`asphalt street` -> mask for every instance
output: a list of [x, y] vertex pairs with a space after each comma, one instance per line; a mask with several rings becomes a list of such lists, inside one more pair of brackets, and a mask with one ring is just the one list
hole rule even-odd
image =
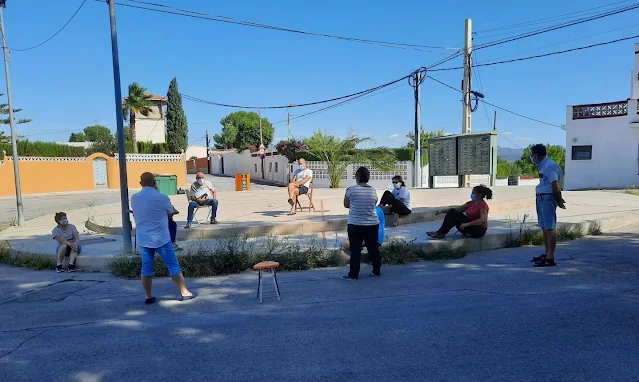
[[558, 268], [534, 269], [529, 260], [540, 252], [540, 248], [520, 248], [474, 253], [461, 260], [446, 262], [425, 262], [402, 266], [384, 266], [382, 278], [367, 277], [364, 266], [360, 280], [351, 282], [338, 279], [347, 269], [342, 268], [280, 274], [281, 303], [270, 297], [261, 306], [255, 297], [257, 276], [253, 271], [239, 275], [187, 280], [200, 297], [190, 302], [176, 302], [176, 292], [169, 279], [156, 279], [155, 292], [161, 303], [145, 307], [139, 280], [121, 280], [107, 274], [59, 274], [0, 267], [0, 381], [149, 381], [166, 380], [205, 381], [551, 381], [637, 381], [639, 366], [639, 227], [631, 227], [622, 232], [561, 244], [558, 253]]

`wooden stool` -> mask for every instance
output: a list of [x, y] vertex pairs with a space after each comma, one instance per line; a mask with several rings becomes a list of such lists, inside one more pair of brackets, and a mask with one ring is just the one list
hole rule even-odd
[[254, 270], [258, 270], [258, 288], [257, 295], [259, 298], [261, 305], [262, 301], [263, 288], [262, 281], [262, 270], [268, 270], [272, 274], [275, 290], [277, 297], [278, 301], [281, 301], [280, 298], [279, 286], [278, 285], [276, 273], [276, 268], [278, 268], [280, 264], [276, 262], [272, 261], [263, 261], [253, 266]]

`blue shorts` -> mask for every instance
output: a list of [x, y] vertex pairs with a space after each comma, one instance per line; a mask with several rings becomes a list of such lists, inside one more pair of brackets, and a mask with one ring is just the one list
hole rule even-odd
[[557, 203], [556, 198], [552, 195], [540, 195], [536, 197], [536, 207], [539, 227], [545, 230], [554, 230], [556, 227], [557, 219], [556, 215]]
[[144, 277], [152, 277], [154, 274], [154, 257], [156, 252], [160, 255], [168, 269], [170, 277], [181, 273], [181, 271], [172, 242], [168, 242], [160, 248], [155, 248], [139, 247], [142, 259], [142, 266], [141, 275]]
[[[60, 249], [64, 244], [59, 243], [56, 248], [55, 253], [57, 255], [59, 253]], [[66, 252], [65, 256], [70, 256], [71, 252], [71, 248], [69, 247], [68, 246]], [[82, 250], [81, 244], [80, 246], [78, 243], [78, 255], [81, 254]]]

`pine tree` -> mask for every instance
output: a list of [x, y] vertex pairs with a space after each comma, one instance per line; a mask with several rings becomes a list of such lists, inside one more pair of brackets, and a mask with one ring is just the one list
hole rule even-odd
[[188, 145], [188, 128], [186, 116], [183, 109], [181, 93], [179, 93], [177, 80], [175, 77], [171, 82], [168, 91], [168, 103], [166, 115], [167, 125], [167, 142], [170, 153], [181, 153], [183, 149], [185, 152]]

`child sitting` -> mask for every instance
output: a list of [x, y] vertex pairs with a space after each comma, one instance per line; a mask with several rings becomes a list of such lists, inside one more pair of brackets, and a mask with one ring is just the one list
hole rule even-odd
[[56, 271], [59, 273], [64, 272], [63, 265], [65, 257], [69, 257], [68, 268], [68, 272], [75, 272], [75, 262], [77, 255], [81, 253], [81, 247], [79, 244], [79, 233], [77, 229], [74, 225], [68, 223], [67, 215], [63, 212], [59, 212], [55, 214], [55, 219], [57, 226], [52, 231], [53, 239], [57, 241], [58, 245], [56, 249], [57, 259]]

